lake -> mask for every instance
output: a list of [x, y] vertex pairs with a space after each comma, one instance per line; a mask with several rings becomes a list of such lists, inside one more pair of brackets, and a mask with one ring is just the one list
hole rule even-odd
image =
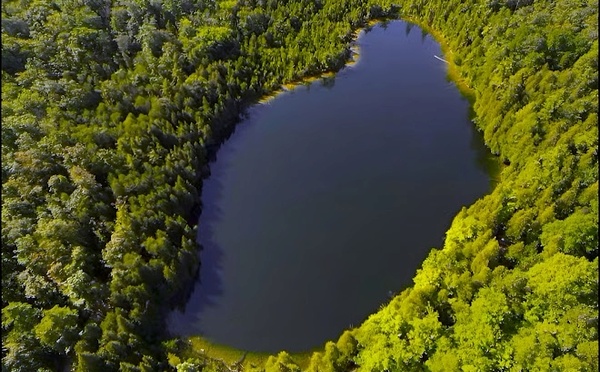
[[342, 69], [336, 76], [277, 96], [267, 104], [253, 106], [210, 164], [211, 176], [204, 181], [202, 196], [203, 210], [199, 223], [199, 241], [202, 245], [200, 275], [184, 311], [174, 310], [167, 322], [173, 335], [201, 335], [211, 341], [250, 351], [304, 351], [321, 346], [328, 340], [336, 340], [347, 327], [359, 325], [394, 294], [408, 286], [430, 249], [442, 247], [445, 232], [458, 211], [489, 191], [492, 183], [486, 165], [491, 157], [469, 118], [469, 103], [446, 77], [447, 64], [433, 56], [443, 57], [438, 44], [418, 28], [398, 20], [359, 35], [360, 58], [356, 65]]

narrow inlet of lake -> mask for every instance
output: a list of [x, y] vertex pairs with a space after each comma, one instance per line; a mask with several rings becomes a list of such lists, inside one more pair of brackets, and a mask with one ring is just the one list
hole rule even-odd
[[175, 310], [167, 321], [173, 335], [201, 335], [211, 341], [250, 351], [302, 351], [318, 347], [328, 340], [336, 340], [347, 327], [359, 325], [394, 294], [409, 285], [431, 247], [442, 248], [444, 235], [456, 213], [490, 190], [490, 177], [484, 165], [490, 156], [469, 119], [469, 103], [446, 77], [447, 65], [433, 56], [441, 56], [439, 45], [417, 27], [396, 20], [384, 26], [379, 25], [359, 37], [360, 59], [354, 67], [346, 68], [332, 78], [282, 94], [267, 104], [250, 108], [248, 119], [239, 124], [232, 136], [220, 148], [202, 192], [203, 211], [199, 223], [199, 241], [202, 245], [200, 277], [183, 312]]

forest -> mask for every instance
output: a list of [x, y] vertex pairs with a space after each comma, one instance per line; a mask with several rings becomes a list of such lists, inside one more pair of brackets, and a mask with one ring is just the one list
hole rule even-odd
[[[209, 356], [190, 353], [184, 340], [170, 340], [164, 326], [170, 304], [183, 302], [201, 266], [196, 238], [202, 180], [209, 175], [208, 160], [250, 105], [287, 83], [341, 68], [348, 60], [355, 31], [374, 19], [406, 19], [430, 30], [447, 49], [446, 55], [472, 98], [476, 124], [488, 146], [505, 164], [494, 191], [457, 213], [441, 247], [433, 249], [414, 276], [414, 284], [400, 292], [361, 325], [348, 331], [311, 356], [308, 371], [598, 371], [598, 2], [590, 0], [200, 0], [2, 0], [2, 371], [226, 371], [232, 368]], [[262, 365], [246, 366], [247, 371], [300, 371], [290, 355], [283, 351]]]

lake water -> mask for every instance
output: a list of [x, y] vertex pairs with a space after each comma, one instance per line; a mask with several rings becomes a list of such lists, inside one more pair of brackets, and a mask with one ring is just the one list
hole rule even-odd
[[377, 26], [359, 37], [360, 59], [355, 66], [344, 69], [332, 79], [297, 88], [265, 104], [254, 106], [229, 140], [222, 145], [210, 167], [211, 175], [204, 183], [202, 197], [203, 211], [199, 224], [199, 242], [203, 244], [201, 274], [184, 312], [174, 311], [169, 318], [169, 330], [176, 335], [202, 335], [211, 341], [251, 351], [303, 351], [323, 345], [327, 340], [336, 340], [346, 328], [359, 325], [394, 294], [412, 283], [412, 277], [432, 247], [440, 248], [452, 219], [462, 206], [469, 205], [490, 190], [490, 177], [485, 166], [490, 156], [469, 119], [469, 104], [446, 77], [447, 64], [433, 57], [441, 54], [439, 45], [415, 26], [396, 20], [385, 27]]

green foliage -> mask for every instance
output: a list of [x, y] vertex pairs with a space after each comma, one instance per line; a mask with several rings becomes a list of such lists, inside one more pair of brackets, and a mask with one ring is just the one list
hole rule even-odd
[[65, 353], [71, 349], [77, 339], [77, 325], [78, 317], [75, 311], [65, 307], [54, 306], [54, 307], [43, 312], [43, 316], [39, 324], [34, 327], [34, 331], [36, 335], [40, 340], [43, 345], [50, 347], [61, 353]]
[[34, 327], [39, 323], [41, 315], [39, 310], [26, 303], [16, 302], [12, 302], [6, 306], [2, 310], [3, 356], [3, 368], [7, 368], [10, 370], [35, 370], [43, 368], [47, 358], [47, 353], [43, 350], [39, 341], [33, 332]]
[[[347, 61], [352, 34], [370, 18], [403, 17], [417, 20], [444, 38], [450, 60], [466, 86], [473, 88], [475, 119], [489, 148], [506, 162], [499, 184], [490, 194], [460, 212], [453, 220], [443, 247], [432, 251], [414, 278], [414, 284], [359, 326], [311, 357], [310, 371], [458, 370], [597, 370], [598, 140], [598, 5], [591, 1], [408, 1], [375, 0], [163, 2], [121, 1], [3, 1], [2, 5], [2, 204], [3, 370], [46, 370], [63, 369], [68, 358], [76, 370], [224, 370], [217, 361], [182, 358], [170, 368], [167, 353], [158, 346], [164, 335], [163, 317], [170, 303], [181, 300], [197, 269], [195, 218], [209, 147], [222, 141], [247, 106], [286, 83], [340, 67]], [[299, 370], [284, 352], [268, 360], [266, 370]]]
[[553, 252], [559, 251], [564, 253], [581, 256], [582, 255], [597, 256], [598, 244], [598, 214], [594, 212], [580, 213], [573, 214], [562, 220], [558, 220], [543, 226], [540, 241], [548, 251]]
[[268, 359], [265, 365], [265, 372], [299, 372], [300, 368], [295, 363], [287, 352], [282, 351], [276, 357], [272, 356]]

